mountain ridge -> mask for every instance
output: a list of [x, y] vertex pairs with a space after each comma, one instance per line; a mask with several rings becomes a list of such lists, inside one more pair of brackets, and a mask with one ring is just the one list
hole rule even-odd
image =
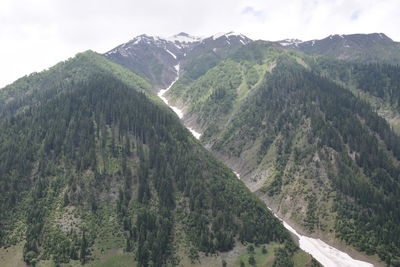
[[157, 36], [139, 35], [128, 42], [118, 46], [104, 54], [107, 58], [114, 62], [122, 65], [139, 75], [146, 78], [158, 89], [167, 87], [174, 79], [176, 74], [175, 65], [180, 61], [184, 70], [184, 64], [194, 64], [195, 60], [197, 65], [208, 64], [215, 64], [220, 56], [220, 51], [224, 52], [227, 48], [231, 47], [233, 49], [252, 41], [243, 35], [229, 32], [222, 34], [203, 38], [197, 37], [193, 37], [185, 33], [181, 33], [167, 38]]
[[[170, 38], [156, 36], [140, 35], [127, 42], [103, 54], [109, 59], [114, 62], [122, 65], [139, 75], [145, 78], [158, 89], [167, 87], [174, 79], [176, 72], [174, 67], [179, 61], [182, 66], [183, 74], [185, 70], [190, 69], [194, 71], [192, 78], [205, 73], [206, 70], [215, 65], [229, 53], [254, 41], [242, 34], [233, 32], [227, 32], [213, 35], [208, 37], [197, 37], [184, 33], [177, 34]], [[368, 63], [375, 62], [384, 62], [392, 64], [400, 64], [400, 43], [395, 42], [382, 33], [366, 34], [332, 35], [320, 40], [303, 41], [295, 39], [289, 39], [273, 42], [284, 46], [287, 49], [295, 49], [310, 55], [320, 55], [344, 60]], [[198, 66], [194, 69], [190, 64]]]
[[343, 60], [360, 62], [365, 63], [380, 62], [384, 62], [392, 64], [399, 64], [400, 60], [400, 43], [393, 40], [382, 33], [373, 33], [369, 34], [335, 34], [319, 40], [302, 41], [298, 40], [290, 41], [276, 41], [287, 48], [298, 50], [311, 55], [320, 55]]
[[[290, 263], [295, 252], [287, 233], [275, 223], [260, 202], [254, 198], [241, 210], [242, 200], [228, 194], [219, 199], [213, 198], [222, 188], [232, 190], [247, 199], [249, 192], [239, 186], [232, 173], [201, 148], [186, 129], [181, 129], [178, 119], [156, 96], [157, 91], [179, 78], [166, 96], [185, 111], [184, 121], [203, 133], [201, 142], [216, 155], [239, 172], [245, 183], [282, 216], [300, 225], [308, 232], [319, 231], [338, 238], [366, 253], [377, 255], [390, 266], [398, 263], [396, 215], [389, 212], [395, 209], [398, 184], [396, 179], [399, 152], [398, 137], [368, 103], [356, 99], [360, 90], [396, 107], [396, 68], [379, 62], [396, 63], [397, 43], [380, 34], [331, 35], [324, 39], [305, 42], [286, 40], [284, 46], [278, 42], [254, 41], [240, 34], [229, 32], [204, 38], [192, 37], [185, 33], [179, 33], [168, 40], [157, 36], [140, 35], [101, 56], [92, 52], [84, 53], [45, 72], [25, 77], [0, 91], [0, 121], [7, 130], [2, 135], [0, 143], [4, 158], [0, 171], [6, 175], [1, 188], [15, 188], [29, 193], [21, 196], [16, 190], [5, 196], [4, 206], [22, 197], [26, 206], [32, 205], [32, 199], [41, 203], [38, 207], [44, 210], [43, 220], [36, 220], [40, 210], [33, 209], [21, 225], [28, 230], [25, 237], [16, 233], [10, 213], [1, 214], [0, 223], [8, 225], [0, 230], [0, 236], [7, 236], [7, 244], [26, 239], [24, 258], [29, 263], [53, 257], [62, 263], [69, 259], [87, 262], [96, 247], [96, 233], [79, 230], [77, 235], [64, 235], [57, 230], [59, 223], [52, 220], [53, 208], [64, 210], [85, 223], [91, 224], [98, 208], [121, 221], [113, 225], [119, 234], [118, 248], [133, 252], [139, 264], [175, 262], [177, 254], [194, 262], [207, 254], [229, 250], [238, 236], [241, 242], [262, 242], [277, 241], [285, 263]], [[122, 189], [111, 193], [100, 187], [101, 195], [117, 205], [117, 214], [109, 213], [112, 207], [99, 201], [89, 188], [103, 179]], [[182, 227], [191, 251], [175, 250], [171, 230], [175, 227]], [[71, 247], [67, 251], [54, 250], [54, 233]], [[241, 223], [242, 216], [260, 216], [267, 219], [262, 225], [252, 225], [254, 218]], [[35, 164], [33, 181], [26, 173], [18, 172], [17, 164], [28, 170]], [[376, 75], [379, 88], [368, 86], [368, 74]], [[159, 216], [163, 216], [168, 227], [164, 229], [151, 226], [163, 221]], [[52, 196], [52, 190], [58, 192], [63, 187], [63, 199]], [[171, 175], [171, 171], [184, 173], [185, 180]], [[63, 173], [66, 158], [71, 165], [68, 174]], [[88, 221], [70, 210], [75, 209], [89, 217]], [[53, 175], [61, 184], [61, 188], [53, 188]], [[162, 248], [153, 242], [155, 237], [164, 240]], [[271, 236], [271, 231], [262, 239], [265, 227], [277, 232]], [[58, 225], [53, 232], [42, 226], [52, 224]], [[227, 213], [233, 224], [219, 218]], [[263, 210], [260, 214], [250, 208], [253, 204]], [[210, 172], [219, 184], [208, 182]], [[206, 195], [207, 202], [197, 199], [197, 194]], [[171, 218], [184, 218], [177, 226]], [[204, 206], [215, 210], [211, 214], [203, 211]], [[231, 211], [228, 203], [235, 203], [237, 210]], [[23, 186], [33, 183], [33, 192]], [[225, 211], [219, 210], [219, 202], [224, 203]], [[384, 225], [377, 227], [376, 222], [386, 220]], [[75, 118], [64, 123], [63, 116]], [[185, 159], [179, 158], [175, 152], [185, 154]], [[287, 204], [296, 202], [296, 211]], [[177, 205], [183, 213], [175, 215]], [[128, 100], [140, 109], [130, 107]], [[68, 185], [64, 184], [63, 176], [68, 178]], [[377, 63], [363, 66], [360, 62]], [[32, 120], [44, 128], [39, 130]], [[132, 120], [144, 123], [131, 125]], [[47, 128], [51, 129], [48, 134], [41, 131]], [[173, 165], [183, 161], [186, 166]], [[379, 235], [379, 230], [391, 234]], [[55, 109], [47, 114], [40, 111]], [[49, 199], [57, 201], [49, 206]], [[26, 135], [36, 142], [24, 139]], [[349, 65], [338, 70], [341, 64]], [[130, 93], [130, 88], [139, 93]]]
[[[311, 258], [299, 251], [289, 234], [261, 201], [249, 192], [230, 170], [213, 157], [181, 124], [175, 114], [156, 97], [149, 84], [139, 77], [93, 52], [85, 52], [44, 72], [23, 78], [3, 91], [1, 106], [6, 112], [1, 117], [0, 148], [2, 160], [0, 164], [0, 225], [0, 246], [22, 245], [23, 260], [29, 265], [70, 263], [74, 265], [107, 262], [109, 252], [112, 256], [111, 260], [126, 266], [177, 265], [182, 261], [189, 264], [205, 261], [221, 264], [222, 259], [234, 264], [237, 258], [226, 253], [236, 246], [243, 255], [246, 243], [264, 244], [276, 248], [281, 263], [293, 264], [293, 256], [299, 255], [311, 264]], [[275, 251], [268, 258], [273, 263]], [[223, 256], [208, 257], [217, 253]]]
[[[337, 195], [348, 194], [353, 190], [340, 188], [337, 183], [342, 183], [338, 177], [347, 177], [349, 183], [365, 183], [364, 179], [373, 179], [364, 185], [377, 192], [381, 191], [377, 171], [384, 165], [393, 167], [389, 174], [394, 196], [398, 187], [397, 176], [398, 153], [393, 157], [392, 151], [399, 149], [389, 139], [398, 140], [398, 136], [393, 132], [383, 119], [378, 116], [368, 104], [358, 100], [349, 89], [344, 87], [335, 80], [329, 80], [327, 74], [335, 64], [348, 64], [341, 61], [325, 63], [324, 58], [314, 57], [282, 48], [276, 43], [254, 42], [238, 49], [197, 79], [191, 79], [184, 76], [169, 90], [169, 100], [183, 108], [185, 112], [184, 121], [202, 133], [201, 142], [237, 172], [251, 190], [256, 192], [276, 211], [282, 210], [281, 216], [303, 225], [308, 232], [321, 223], [317, 228], [332, 233], [337, 232], [338, 236], [352, 243], [348, 233], [344, 233], [345, 228], [354, 234], [365, 227], [358, 226], [352, 229], [335, 226], [334, 220], [343, 221], [347, 204]], [[370, 170], [360, 158], [366, 156], [367, 150], [359, 151], [361, 145], [355, 145], [354, 140], [361, 142], [371, 142], [370, 146], [377, 150], [385, 160], [378, 164], [379, 160], [373, 160], [374, 171]], [[352, 117], [354, 128], [360, 118], [362, 124], [357, 127], [359, 134], [353, 133], [349, 135], [340, 123], [329, 121], [336, 120], [343, 116]], [[369, 241], [364, 241], [357, 244], [359, 249], [372, 252], [374, 245], [367, 248]], [[312, 167], [301, 167], [303, 156], [308, 153], [312, 153], [308, 159]], [[358, 118], [353, 117], [355, 112], [348, 108], [350, 104], [365, 111], [357, 112]], [[396, 262], [396, 256], [390, 260], [380, 251], [375, 250], [383, 260]], [[328, 200], [326, 193], [332, 191], [337, 196], [337, 200]], [[320, 60], [326, 72], [319, 72], [316, 63]], [[336, 110], [328, 104], [327, 98], [335, 99]], [[379, 131], [378, 141], [372, 137], [368, 137], [371, 132]], [[306, 104], [298, 101], [304, 98], [312, 101]], [[318, 114], [322, 114], [320, 119], [315, 120], [310, 118]], [[307, 107], [315, 106], [315, 111], [306, 111]], [[351, 196], [357, 198], [362, 195], [361, 191]], [[315, 91], [306, 97], [308, 91], [317, 89], [321, 91]], [[270, 111], [263, 112], [259, 107], [264, 107]], [[347, 174], [339, 173], [341, 169], [346, 169]], [[329, 112], [320, 110], [329, 106]], [[309, 192], [310, 196], [303, 198], [305, 192]], [[347, 73], [347, 68], [337, 68]], [[265, 89], [271, 92], [260, 94]], [[274, 114], [274, 108], [281, 111]], [[298, 204], [293, 210], [293, 202]], [[318, 208], [324, 216], [320, 217]], [[301, 183], [301, 177], [307, 179]], [[393, 205], [389, 210], [397, 209]], [[375, 232], [375, 236], [379, 239], [379, 234]], [[337, 77], [344, 76], [338, 72]], [[304, 155], [298, 158], [297, 153]], [[349, 154], [344, 153], [349, 148]], [[379, 202], [379, 197], [373, 201]], [[342, 115], [335, 115], [338, 111]]]

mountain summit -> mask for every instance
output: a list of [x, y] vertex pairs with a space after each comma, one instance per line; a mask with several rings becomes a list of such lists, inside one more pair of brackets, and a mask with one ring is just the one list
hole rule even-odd
[[193, 36], [183, 32], [180, 33], [175, 35], [174, 35], [170, 37], [164, 38], [165, 39], [173, 42], [176, 43], [180, 44], [185, 43], [193, 43], [201, 41], [202, 39], [201, 37]]
[[109, 59], [129, 69], [135, 73], [144, 77], [157, 88], [165, 88], [175, 79], [176, 73], [176, 66], [179, 62], [183, 65], [188, 64], [197, 64], [201, 66], [203, 61], [215, 61], [225, 52], [247, 44], [252, 40], [243, 35], [232, 32], [216, 35], [204, 38], [193, 36], [183, 32], [170, 37], [150, 36], [144, 34], [140, 35], [125, 43], [103, 54]]

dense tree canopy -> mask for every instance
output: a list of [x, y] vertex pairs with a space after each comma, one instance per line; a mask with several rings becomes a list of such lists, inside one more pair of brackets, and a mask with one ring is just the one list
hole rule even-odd
[[[67, 262], [72, 259], [87, 263], [91, 258], [92, 247], [101, 237], [98, 233], [110, 223], [109, 216], [119, 219], [114, 231], [125, 237], [124, 249], [134, 254], [139, 266], [160, 266], [169, 263], [176, 264], [175, 249], [177, 245], [176, 234], [181, 231], [189, 245], [196, 252], [214, 253], [231, 250], [236, 240], [244, 242], [265, 243], [276, 241], [294, 245], [288, 233], [261, 201], [251, 194], [229, 169], [225, 167], [200, 145], [180, 123], [177, 117], [166, 107], [144, 92], [148, 86], [136, 76], [131, 77], [101, 68], [96, 64], [104, 59], [90, 52], [62, 65], [60, 73], [73, 73], [69, 79], [44, 73], [20, 81], [7, 89], [8, 98], [3, 95], [0, 141], [0, 221], [1, 227], [0, 244], [4, 246], [25, 240], [24, 258], [27, 263], [34, 264], [39, 260], [52, 258], [56, 262]], [[76, 209], [74, 224], [66, 225], [63, 219], [56, 219], [60, 211], [65, 212]], [[25, 235], [14, 235], [19, 224], [27, 230]], [[38, 92], [29, 98], [30, 88], [37, 88]]]
[[[174, 100], [191, 106], [189, 116], [196, 118], [204, 132], [202, 140], [221, 156], [239, 158], [252, 171], [269, 169], [270, 177], [261, 191], [274, 200], [289, 199], [288, 192], [295, 196], [298, 190], [295, 183], [299, 183], [307, 189], [298, 198], [305, 202], [306, 210], [302, 224], [307, 230], [324, 229], [331, 224], [338, 237], [369, 254], [377, 254], [389, 264], [395, 264], [400, 256], [400, 219], [398, 210], [400, 190], [399, 179], [400, 139], [383, 118], [379, 116], [369, 104], [359, 98], [349, 88], [356, 87], [398, 107], [399, 81], [398, 67], [390, 65], [349, 63], [329, 59], [309, 57], [293, 51], [285, 51], [271, 45], [254, 43], [238, 50], [227, 59], [196, 80], [183, 79], [174, 86], [171, 93]], [[223, 94], [218, 98], [213, 97], [216, 92], [230, 92]], [[226, 103], [230, 104], [224, 112], [220, 112]]]

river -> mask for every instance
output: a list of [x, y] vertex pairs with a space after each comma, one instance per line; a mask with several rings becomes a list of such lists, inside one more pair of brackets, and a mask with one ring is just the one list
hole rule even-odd
[[[346, 253], [335, 248], [329, 245], [322, 241], [322, 240], [301, 235], [292, 227], [288, 223], [284, 221], [275, 214], [274, 214], [283, 224], [285, 228], [295, 235], [299, 238], [299, 245], [301, 249], [310, 254], [319, 262], [326, 267], [372, 267], [372, 264], [354, 259]], [[176, 107], [170, 105], [165, 95], [179, 78], [180, 66], [179, 64], [175, 66], [177, 76], [170, 86], [165, 89], [163, 89], [158, 92], [158, 96], [177, 114], [180, 119], [182, 119], [184, 114], [182, 110]], [[202, 134], [189, 127], [186, 128], [192, 133], [195, 138], [200, 139], [201, 135]], [[234, 171], [239, 180], [240, 178], [240, 174]]]

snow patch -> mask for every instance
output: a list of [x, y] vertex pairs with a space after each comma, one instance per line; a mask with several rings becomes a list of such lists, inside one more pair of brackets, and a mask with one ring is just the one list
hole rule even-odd
[[297, 45], [303, 43], [304, 42], [298, 39], [283, 39], [285, 40], [277, 41], [280, 45], [284, 46], [288, 46], [292, 45], [299, 46]]
[[187, 127], [187, 128], [192, 134], [195, 138], [199, 140], [201, 136], [201, 133], [198, 132], [193, 129], [194, 128]]
[[237, 33], [233, 31], [230, 32], [226, 34], [224, 34], [228, 37], [233, 36], [237, 36], [243, 39], [248, 39], [246, 36], [240, 33]]
[[179, 64], [175, 66], [175, 70], [176, 69], [178, 74], [175, 80], [165, 89], [160, 90], [157, 95], [162, 99], [164, 103], [168, 105], [178, 116], [181, 119], [183, 116], [183, 112], [179, 109], [170, 105], [169, 105], [168, 101], [164, 95], [168, 92], [178, 79], [179, 77]]
[[[165, 104], [169, 106], [177, 115], [180, 119], [182, 119], [184, 115], [182, 110], [169, 104], [168, 100], [166, 99], [165, 94], [169, 91], [179, 78], [180, 69], [180, 65], [179, 62], [176, 66], [175, 64], [175, 69], [177, 73], [177, 76], [173, 82], [165, 89], [160, 90], [157, 94], [162, 100]], [[189, 127], [186, 128], [192, 133], [192, 134], [196, 139], [200, 139], [201, 135], [202, 134]]]
[[175, 59], [177, 59], [176, 55], [171, 52], [170, 50], [166, 49], [167, 52]]
[[236, 33], [233, 31], [231, 31], [227, 33], [224, 35], [229, 36], [239, 36], [242, 34]]
[[[154, 45], [160, 48], [165, 49], [169, 53], [175, 58], [177, 57], [170, 51], [166, 47], [168, 44], [173, 45], [179, 49], [185, 48], [191, 44], [189, 43], [199, 42], [203, 39], [201, 37], [193, 36], [184, 33], [180, 33], [180, 34], [169, 37], [154, 36], [150, 36], [143, 34], [135, 37], [131, 40], [129, 42], [125, 43], [118, 47], [125, 50], [131, 48], [136, 45], [140, 43], [145, 43], [150, 45]], [[111, 53], [111, 51], [106, 53], [106, 54]]]
[[244, 45], [246, 44], [248, 39], [245, 35], [231, 31], [232, 32], [224, 33], [218, 33], [212, 36], [213, 40], [215, 40], [219, 38], [224, 36], [227, 40], [227, 41], [230, 45], [229, 39], [231, 39], [228, 37], [234, 37], [232, 36], [239, 37], [239, 41]]
[[[373, 267], [373, 265], [369, 263], [362, 261], [356, 260], [351, 257], [346, 253], [339, 250], [327, 244], [321, 240], [301, 235], [292, 227], [287, 223], [281, 219], [274, 213], [273, 213], [283, 224], [285, 228], [295, 235], [299, 238], [299, 244], [301, 249], [310, 254], [319, 262], [326, 267]], [[272, 211], [268, 206], [268, 208], [272, 213]]]
[[193, 36], [185, 33], [182, 33], [168, 37], [162, 39], [176, 43], [174, 42], [184, 43], [188, 43], [199, 42], [204, 38], [197, 36]]

